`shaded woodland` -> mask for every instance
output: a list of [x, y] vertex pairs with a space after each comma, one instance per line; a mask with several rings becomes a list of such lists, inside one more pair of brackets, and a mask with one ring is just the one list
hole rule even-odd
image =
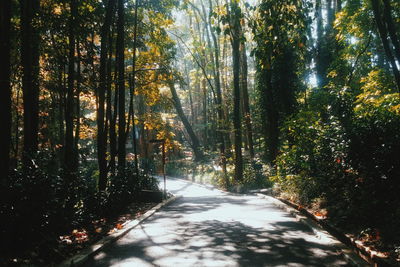
[[111, 0], [0, 0], [0, 7], [0, 216], [1, 254], [11, 257], [30, 258], [33, 251], [42, 258], [44, 243], [57, 247], [59, 235], [101, 218], [116, 215], [129, 204], [137, 201], [141, 190], [157, 190], [157, 181], [151, 176], [162, 172], [162, 148], [154, 140], [163, 140], [167, 157], [166, 174], [213, 184], [230, 191], [241, 192], [262, 188], [271, 188], [275, 194], [314, 211], [344, 232], [372, 243], [387, 254], [400, 258], [400, 31], [400, 2], [393, 0]]

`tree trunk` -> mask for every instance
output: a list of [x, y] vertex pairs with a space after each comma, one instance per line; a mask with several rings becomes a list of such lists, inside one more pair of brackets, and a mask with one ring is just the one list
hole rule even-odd
[[243, 100], [243, 110], [244, 118], [246, 129], [246, 134], [247, 142], [251, 159], [255, 158], [254, 157], [254, 152], [253, 135], [251, 119], [250, 107], [249, 103], [248, 84], [247, 78], [248, 76], [248, 70], [246, 50], [245, 43], [241, 42], [240, 48], [241, 58], [241, 76], [240, 74], [241, 81], [241, 85]]
[[65, 124], [66, 125], [65, 134], [64, 165], [66, 169], [67, 180], [68, 178], [70, 183], [73, 178], [76, 167], [74, 154], [74, 136], [73, 138], [74, 124], [73, 122], [74, 118], [74, 98], [75, 76], [75, 47], [76, 49], [75, 40], [75, 22], [77, 10], [77, 4], [76, 0], [71, 0], [70, 3], [69, 33], [68, 39], [69, 43], [68, 51], [68, 71], [67, 90], [66, 101]]
[[[277, 110], [277, 101], [274, 96], [273, 90], [272, 79], [272, 69], [268, 68], [263, 70], [263, 77], [265, 84], [262, 94], [262, 98], [264, 109], [265, 114], [264, 115], [264, 125], [266, 149], [266, 157], [269, 163], [273, 164], [278, 154], [279, 138], [279, 115]], [[270, 66], [271, 62], [267, 62], [266, 66]]]
[[99, 169], [99, 180], [98, 185], [99, 191], [103, 191], [106, 189], [107, 179], [107, 171], [106, 148], [106, 134], [104, 130], [105, 112], [105, 96], [106, 86], [107, 68], [106, 70], [108, 52], [109, 38], [110, 27], [112, 22], [116, 0], [109, 0], [107, 5], [106, 12], [105, 20], [102, 26], [101, 31], [101, 37], [100, 60], [100, 66], [99, 85], [97, 95], [98, 99], [97, 122], [98, 131], [97, 136], [97, 149]]
[[394, 48], [394, 53], [397, 62], [400, 62], [400, 43], [397, 35], [396, 28], [396, 27], [393, 20], [392, 14], [392, 10], [391, 5], [389, 0], [383, 0], [384, 6], [384, 15], [383, 17], [385, 20], [389, 35]]
[[241, 101], [240, 100], [241, 93], [240, 92], [240, 38], [241, 40], [240, 31], [240, 11], [238, 5], [236, 1], [231, 0], [231, 8], [232, 8], [230, 16], [231, 18], [231, 43], [232, 47], [233, 67], [233, 81], [234, 93], [233, 91], [234, 99], [234, 111], [233, 115], [234, 135], [235, 161], [235, 173], [234, 178], [237, 182], [242, 180], [243, 176], [243, 171], [242, 144], [241, 122], [240, 105]]
[[124, 17], [124, 0], [118, 0], [118, 9], [117, 32], [117, 41], [116, 48], [118, 76], [118, 100], [119, 104], [118, 109], [118, 167], [119, 172], [123, 173], [125, 168], [126, 162], [126, 157], [125, 134], [126, 125], [125, 110], [125, 68], [124, 59], [125, 61], [124, 52], [124, 34], [125, 36], [124, 28], [125, 24]]
[[379, 34], [385, 53], [392, 68], [392, 69], [399, 92], [400, 90], [400, 73], [398, 68], [396, 64], [396, 61], [392, 53], [389, 42], [388, 37], [388, 32], [386, 26], [383, 21], [382, 19], [382, 15], [380, 9], [380, 5], [379, 0], [371, 0], [372, 4], [372, 7], [376, 24], [378, 29]]
[[23, 72], [22, 85], [23, 91], [24, 113], [24, 153], [25, 163], [29, 163], [29, 155], [34, 152], [36, 152], [38, 148], [39, 100], [39, 35], [37, 30], [34, 25], [34, 20], [39, 10], [40, 6], [39, 0], [32, 0], [28, 1], [24, 0], [20, 0], [21, 10], [21, 61]]
[[137, 47], [138, 15], [138, 9], [140, 2], [140, 0], [136, 0], [135, 3], [135, 8], [134, 29], [133, 49], [132, 68], [132, 82], [131, 95], [132, 117], [132, 143], [134, 156], [135, 172], [138, 176], [139, 174], [139, 169], [137, 153], [136, 131], [135, 120], [135, 114], [133, 104], [133, 98], [135, 94], [136, 84], [136, 53]]
[[326, 85], [326, 74], [324, 68], [325, 63], [322, 61], [324, 61], [323, 56], [324, 51], [323, 32], [323, 26], [322, 5], [321, 0], [316, 0], [316, 5], [315, 16], [317, 21], [317, 25], [316, 29], [317, 33], [317, 37], [315, 53], [315, 61], [316, 67], [315, 65], [317, 80], [317, 85], [320, 89]]
[[[221, 165], [223, 173], [226, 188], [230, 188], [230, 182], [227, 173], [226, 149], [224, 136], [223, 129], [224, 129], [223, 124], [225, 117], [222, 105], [222, 96], [220, 68], [220, 63], [218, 39], [213, 30], [211, 30], [211, 36], [213, 41], [214, 49], [214, 78], [216, 94], [216, 98], [217, 120], [217, 136], [219, 145]], [[209, 14], [208, 21], [210, 26], [212, 25], [211, 22], [212, 13], [213, 9], [212, 0], [209, 0]]]
[[183, 111], [181, 103], [178, 95], [176, 91], [175, 86], [173, 82], [170, 82], [169, 86], [172, 95], [173, 103], [180, 118], [185, 127], [186, 130], [191, 140], [191, 145], [195, 157], [194, 158], [195, 161], [199, 161], [202, 160], [203, 156], [200, 146], [200, 143], [197, 137], [192, 128], [192, 127]]
[[80, 120], [80, 115], [81, 117], [80, 110], [80, 103], [81, 83], [82, 78], [81, 75], [81, 63], [82, 59], [81, 58], [80, 45], [78, 41], [76, 46], [77, 52], [77, 73], [76, 80], [77, 78], [76, 85], [76, 121], [75, 136], [74, 145], [75, 155], [76, 153], [75, 158], [77, 165], [78, 166], [79, 157], [78, 148], [80, 137], [80, 125], [81, 127]]
[[11, 115], [11, 103], [10, 62], [10, 43], [11, 9], [11, 0], [2, 0], [0, 3], [0, 76], [0, 125], [2, 126], [2, 130], [0, 136], [0, 188], [8, 181], [8, 176], [10, 157], [11, 131], [12, 116]]

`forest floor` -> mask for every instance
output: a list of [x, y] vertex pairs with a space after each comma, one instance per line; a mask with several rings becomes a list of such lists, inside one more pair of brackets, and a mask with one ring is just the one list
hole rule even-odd
[[124, 228], [124, 224], [140, 216], [158, 204], [155, 202], [134, 202], [127, 206], [127, 208], [117, 216], [113, 216], [109, 218], [99, 218], [87, 224], [81, 225], [59, 236], [55, 236], [51, 234], [48, 236], [43, 236], [43, 239], [41, 243], [24, 252], [23, 255], [14, 255], [6, 259], [0, 260], [0, 266], [19, 266], [23, 265], [46, 266], [52, 266], [78, 253], [82, 250], [92, 245], [104, 237]]

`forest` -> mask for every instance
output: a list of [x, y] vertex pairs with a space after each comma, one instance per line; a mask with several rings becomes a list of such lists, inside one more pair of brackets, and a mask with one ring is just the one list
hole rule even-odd
[[[138, 202], [141, 190], [157, 190], [159, 184], [153, 176], [165, 170], [167, 175], [210, 184], [231, 192], [244, 193], [257, 189], [270, 188], [274, 195], [313, 211], [343, 232], [370, 244], [384, 255], [400, 259], [400, 1], [394, 0], [76, 0], [0, 0], [0, 256], [6, 260], [15, 259], [37, 264], [61, 261], [60, 252], [54, 252], [60, 241], [59, 236], [97, 220], [118, 215], [130, 204]], [[163, 152], [167, 158], [163, 167]]]

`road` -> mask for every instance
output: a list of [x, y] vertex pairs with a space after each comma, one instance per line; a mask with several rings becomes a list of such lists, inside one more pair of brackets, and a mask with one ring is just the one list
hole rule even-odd
[[336, 266], [346, 266], [346, 262], [335, 250], [328, 241], [319, 239], [308, 227], [297, 221], [288, 213], [276, 207], [266, 199], [247, 195], [241, 196], [229, 194], [219, 190], [190, 183], [186, 181], [175, 179], [168, 179], [167, 188], [172, 193], [182, 195], [180, 199], [163, 208], [104, 251], [96, 255], [86, 266], [170, 266], [174, 267], [187, 266]]

